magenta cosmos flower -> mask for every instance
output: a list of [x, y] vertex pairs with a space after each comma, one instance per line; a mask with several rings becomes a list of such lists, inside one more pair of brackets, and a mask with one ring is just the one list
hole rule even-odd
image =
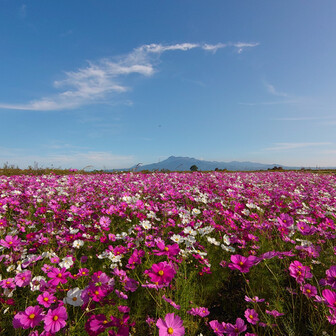
[[334, 292], [328, 289], [324, 289], [322, 292], [323, 297], [324, 297], [327, 302], [328, 306], [333, 310], [336, 311], [336, 292]]
[[5, 238], [0, 240], [0, 245], [10, 249], [11, 248], [16, 249], [21, 243], [21, 239], [17, 236], [13, 236], [7, 235]]
[[148, 273], [149, 278], [150, 277], [151, 281], [160, 285], [164, 284], [165, 285], [169, 284], [174, 277], [176, 273], [174, 269], [170, 264], [165, 261], [166, 262], [161, 262], [157, 264], [152, 264], [152, 268]]
[[190, 315], [204, 317], [209, 315], [210, 313], [208, 309], [209, 308], [203, 307], [196, 307], [198, 308], [193, 308], [190, 310], [186, 312], [190, 314], [192, 314]]
[[15, 276], [15, 282], [18, 287], [22, 287], [27, 286], [30, 282], [32, 277], [31, 272], [32, 271], [27, 270], [26, 271], [19, 273]]
[[212, 329], [216, 335], [223, 335], [223, 334], [226, 330], [226, 324], [224, 323], [219, 323], [218, 320], [213, 320], [209, 322], [209, 324]]
[[308, 266], [304, 266], [301, 262], [297, 261], [295, 261], [291, 263], [289, 267], [290, 274], [298, 283], [302, 283], [303, 282], [305, 278], [312, 278], [313, 276], [310, 271], [310, 267]]
[[47, 274], [50, 279], [51, 277], [51, 280], [49, 280], [49, 283], [54, 286], [56, 286], [60, 283], [64, 284], [68, 281], [68, 277], [72, 274], [71, 273], [66, 271], [66, 268], [62, 268], [61, 270], [58, 268], [52, 268], [52, 270]]
[[230, 265], [229, 263], [229, 268], [232, 269], [236, 269], [242, 272], [243, 273], [248, 273], [251, 267], [259, 262], [259, 260], [257, 257], [253, 256], [246, 257], [239, 255], [232, 255], [231, 258], [232, 263]]
[[249, 323], [253, 324], [254, 325], [259, 321], [258, 314], [254, 309], [246, 309], [245, 314], [244, 312], [245, 317]]
[[49, 332], [54, 333], [58, 332], [61, 328], [65, 327], [68, 316], [66, 310], [64, 306], [61, 306], [53, 310], [49, 309], [47, 314], [44, 319], [45, 327], [45, 331]]
[[238, 335], [243, 332], [246, 331], [247, 327], [244, 322], [241, 318], [237, 318], [236, 320], [236, 324], [233, 325], [233, 324], [228, 323], [226, 324], [227, 330], [226, 332], [231, 336], [235, 336]]
[[57, 301], [56, 297], [52, 294], [48, 292], [44, 292], [37, 297], [37, 301], [38, 303], [46, 308], [48, 308], [54, 303]]
[[43, 312], [42, 308], [38, 306], [28, 306], [24, 312], [20, 312], [15, 315], [13, 321], [13, 327], [16, 328], [22, 328], [24, 329], [33, 328], [39, 324], [43, 318], [42, 312]]
[[159, 336], [171, 336], [169, 335], [176, 336], [181, 336], [185, 334], [185, 330], [183, 326], [183, 322], [179, 316], [175, 316], [174, 313], [169, 313], [165, 316], [164, 320], [160, 318], [157, 322], [156, 325], [159, 329]]

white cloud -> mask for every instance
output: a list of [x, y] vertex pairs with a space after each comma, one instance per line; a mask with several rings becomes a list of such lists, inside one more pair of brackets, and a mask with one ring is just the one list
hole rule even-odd
[[39, 111], [45, 111], [70, 109], [93, 103], [100, 103], [114, 94], [120, 94], [130, 89], [121, 83], [124, 76], [135, 74], [150, 77], [156, 72], [154, 66], [158, 57], [163, 53], [169, 51], [187, 51], [195, 48], [199, 48], [215, 52], [219, 49], [228, 46], [238, 48], [238, 52], [242, 52], [244, 48], [257, 46], [259, 43], [243, 43], [239, 42], [227, 44], [219, 43], [214, 45], [193, 43], [182, 43], [169, 45], [157, 44], [149, 44], [138, 47], [128, 54], [112, 59], [105, 58], [95, 62], [88, 62], [87, 66], [74, 71], [65, 72], [65, 79], [53, 82], [55, 88], [60, 91], [53, 95], [34, 100], [24, 104], [16, 104], [0, 103], [0, 109], [30, 110]]
[[183, 43], [181, 44], [170, 45], [154, 44], [144, 45], [136, 49], [135, 48], [135, 52], [139, 52], [137, 51], [148, 53], [162, 53], [166, 51], [177, 50], [185, 51], [199, 47], [199, 44], [189, 43]]
[[227, 44], [221, 43], [219, 43], [214, 45], [208, 44], [204, 44], [202, 45], [202, 49], [215, 52], [219, 49], [227, 47]]
[[290, 143], [287, 142], [283, 143], [275, 143], [275, 146], [266, 148], [264, 148], [264, 150], [269, 151], [283, 151], [301, 148], [310, 147], [318, 147], [331, 145], [333, 143], [327, 142], [296, 142]]
[[281, 92], [275, 89], [275, 87], [271, 84], [266, 82], [264, 83], [268, 92], [273, 95], [281, 97], [288, 97], [288, 94], [283, 92]]
[[235, 47], [236, 49], [237, 47], [238, 53], [242, 53], [243, 52], [245, 48], [251, 48], [255, 47], [259, 45], [259, 43], [250, 43], [240, 42], [231, 44], [229, 44]]

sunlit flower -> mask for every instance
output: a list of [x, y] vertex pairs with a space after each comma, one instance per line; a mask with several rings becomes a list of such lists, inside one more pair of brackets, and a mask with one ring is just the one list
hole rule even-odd
[[61, 329], [65, 327], [68, 316], [66, 310], [64, 306], [61, 306], [53, 310], [49, 309], [48, 312], [44, 318], [45, 330], [45, 331], [49, 332], [54, 333], [58, 332]]
[[164, 320], [160, 318], [157, 322], [156, 325], [159, 329], [159, 336], [171, 336], [169, 335], [176, 336], [181, 336], [185, 334], [185, 329], [183, 326], [183, 322], [179, 316], [175, 316], [174, 313], [169, 313], [165, 316]]
[[24, 329], [33, 328], [39, 324], [42, 321], [43, 317], [42, 313], [43, 311], [41, 307], [37, 306], [30, 306], [26, 308], [24, 312], [20, 312], [15, 315], [13, 320], [13, 324], [14, 328], [22, 328]]

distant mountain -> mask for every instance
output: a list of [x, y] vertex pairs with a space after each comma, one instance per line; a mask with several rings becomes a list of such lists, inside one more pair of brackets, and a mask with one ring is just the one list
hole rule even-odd
[[284, 169], [293, 169], [298, 167], [286, 167], [279, 164], [264, 164], [251, 162], [247, 161], [245, 162], [234, 161], [228, 162], [206, 161], [188, 157], [179, 157], [171, 156], [163, 161], [156, 163], [138, 166], [139, 167], [134, 166], [127, 170], [137, 169], [136, 171], [148, 170], [150, 171], [166, 169], [172, 171], [189, 171], [192, 165], [196, 165], [200, 171], [211, 171], [217, 169], [226, 169], [230, 171], [243, 171], [262, 170], [266, 170], [275, 166], [279, 167], [280, 166]]

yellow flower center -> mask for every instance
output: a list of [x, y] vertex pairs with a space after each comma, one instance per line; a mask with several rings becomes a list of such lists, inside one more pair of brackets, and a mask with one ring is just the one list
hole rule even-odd
[[108, 322], [109, 321], [105, 320], [104, 319], [103, 324], [107, 324]]
[[167, 251], [169, 250], [168, 247], [165, 247], [164, 250]]
[[53, 317], [53, 321], [57, 321], [59, 317], [56, 315]]
[[46, 302], [50, 301], [49, 300], [48, 296], [47, 298], [46, 296], [43, 300]]
[[239, 261], [239, 265], [242, 266], [243, 264], [242, 260], [240, 263]]
[[167, 331], [169, 335], [170, 334], [173, 334], [174, 331], [173, 328], [169, 327]]
[[249, 318], [252, 319], [253, 319], [253, 317], [250, 313]]
[[77, 297], [73, 297], [72, 299], [73, 301], [77, 301]]
[[29, 315], [29, 319], [34, 319], [35, 318], [35, 314], [33, 313]]
[[164, 274], [163, 270], [160, 270], [158, 273], [158, 275], [162, 276]]
[[306, 291], [308, 294], [311, 293], [311, 290], [307, 289]]
[[62, 277], [62, 273], [58, 273], [57, 277], [60, 278]]

